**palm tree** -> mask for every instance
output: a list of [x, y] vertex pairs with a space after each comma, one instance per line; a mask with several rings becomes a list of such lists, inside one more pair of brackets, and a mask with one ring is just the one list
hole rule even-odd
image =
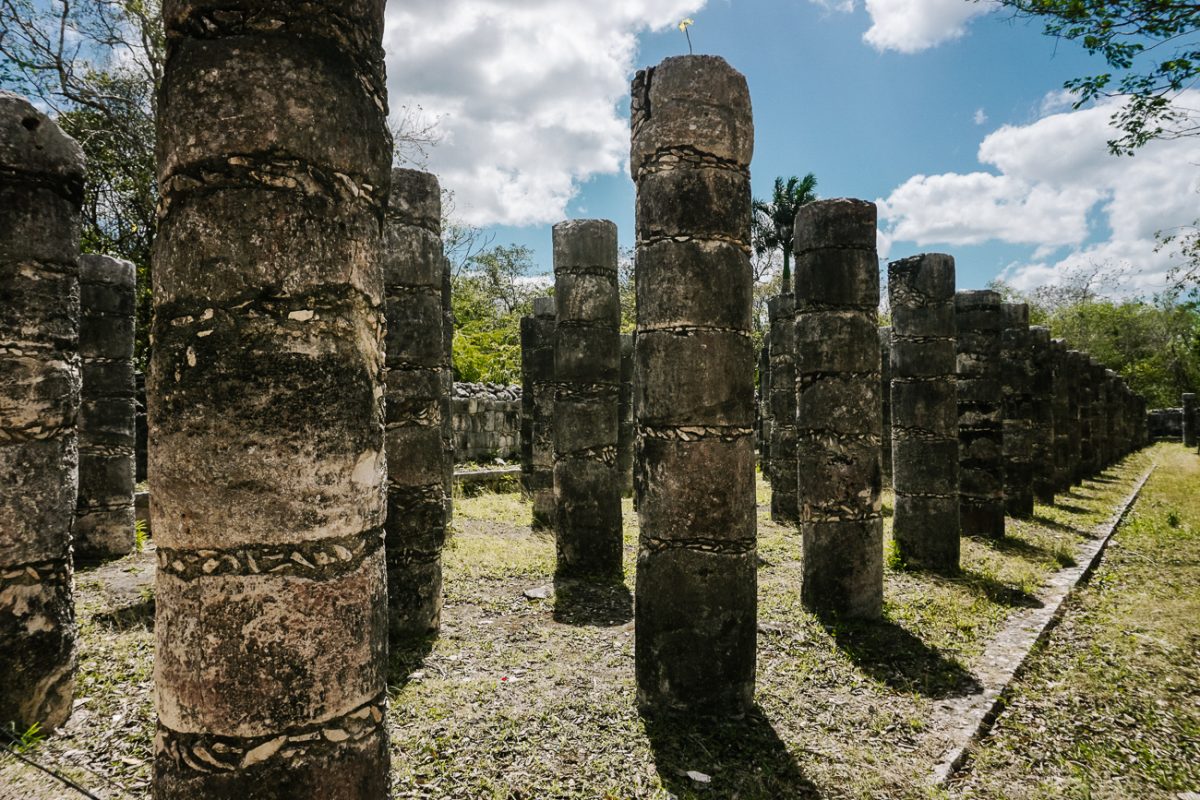
[[777, 249], [781, 249], [783, 256], [783, 268], [781, 292], [791, 292], [791, 262], [793, 229], [796, 213], [800, 207], [817, 199], [815, 191], [817, 181], [813, 173], [808, 173], [802, 179], [792, 175], [785, 181], [781, 176], [775, 179], [771, 201], [754, 200], [752, 223], [755, 230], [754, 247], [758, 255]]

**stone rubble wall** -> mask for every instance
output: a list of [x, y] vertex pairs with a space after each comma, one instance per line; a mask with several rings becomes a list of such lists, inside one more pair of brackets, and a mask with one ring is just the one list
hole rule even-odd
[[497, 458], [512, 462], [519, 458], [522, 388], [517, 385], [466, 383], [455, 383], [451, 404], [452, 436], [456, 463], [477, 462], [489, 462]]

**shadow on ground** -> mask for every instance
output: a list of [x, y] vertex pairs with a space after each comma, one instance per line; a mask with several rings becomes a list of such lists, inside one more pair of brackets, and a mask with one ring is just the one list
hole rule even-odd
[[966, 568], [952, 575], [937, 575], [935, 579], [957, 584], [978, 595], [994, 603], [1012, 608], [1042, 608], [1045, 604], [1036, 597], [1018, 588], [1002, 582], [991, 576]]
[[835, 640], [836, 644], [862, 671], [897, 691], [918, 693], [936, 699], [965, 696], [979, 692], [982, 686], [958, 660], [946, 657], [897, 623], [885, 618], [877, 621], [843, 620], [825, 616], [821, 622]]
[[413, 673], [420, 668], [431, 651], [437, 638], [437, 633], [421, 637], [414, 637], [398, 643], [392, 643], [389, 652], [387, 681], [390, 690], [399, 690], [406, 686], [411, 680]]
[[1000, 539], [981, 539], [980, 541], [993, 550], [1017, 556], [1031, 562], [1054, 562], [1063, 567], [1074, 566], [1075, 562], [1073, 558], [1064, 552], [1060, 552], [1013, 537], [1006, 536]]
[[738, 798], [742, 800], [760, 800], [821, 798], [819, 790], [804, 774], [761, 710], [756, 707], [742, 719], [687, 719], [674, 715], [642, 716], [659, 777], [667, 791], [675, 798]]
[[627, 586], [618, 579], [561, 580], [555, 581], [554, 608], [554, 620], [563, 624], [581, 626], [610, 627], [624, 625], [633, 619], [633, 598]]
[[1054, 530], [1071, 533], [1083, 536], [1089, 536], [1093, 533], [1086, 529], [1068, 525], [1050, 518], [1043, 515], [1035, 514], [1030, 520], [1041, 527]]
[[133, 604], [124, 606], [93, 615], [92, 622], [119, 631], [125, 631], [140, 627], [153, 631], [155, 618], [155, 600], [152, 596], [143, 599]]

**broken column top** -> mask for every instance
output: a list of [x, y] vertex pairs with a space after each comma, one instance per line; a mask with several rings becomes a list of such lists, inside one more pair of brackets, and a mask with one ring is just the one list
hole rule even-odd
[[121, 288], [133, 290], [136, 280], [136, 268], [131, 262], [106, 255], [86, 254], [80, 256], [80, 280], [84, 282], [110, 284]]
[[815, 201], [801, 207], [796, 215], [794, 233], [794, 292], [797, 312], [809, 308], [848, 308], [873, 311], [878, 308], [879, 300], [878, 266], [876, 252], [876, 226], [877, 212], [874, 203], [855, 199], [842, 198]]
[[0, 89], [0, 163], [28, 174], [45, 174], [63, 179], [81, 192], [85, 160], [82, 150], [76, 141], [64, 133], [58, 125], [37, 109], [26, 98]]
[[433, 231], [440, 231], [441, 223], [441, 200], [440, 185], [436, 175], [424, 171], [402, 168], [393, 168], [391, 175], [391, 187], [388, 203], [388, 217], [398, 222], [423, 228]]
[[888, 281], [893, 294], [903, 293], [910, 304], [919, 305], [921, 301], [946, 302], [954, 297], [956, 276], [954, 257], [938, 253], [929, 253], [910, 257], [891, 262], [888, 266]]
[[533, 316], [538, 317], [547, 317], [553, 319], [556, 315], [556, 303], [554, 297], [538, 297], [533, 299], [532, 305], [533, 307]]
[[610, 220], [588, 219], [584, 220], [567, 220], [553, 225], [553, 261], [556, 270], [579, 268], [616, 272], [617, 264], [614, 256], [617, 252], [617, 226]]
[[877, 210], [874, 203], [853, 198], [838, 198], [811, 202], [800, 207], [795, 218], [793, 251], [798, 254], [802, 252], [827, 248], [875, 250], [877, 242]]
[[1027, 303], [1003, 303], [1001, 307], [1004, 317], [1006, 325], [1012, 327], [1028, 326], [1029, 322], [1029, 309]]
[[1000, 311], [1002, 304], [1002, 299], [1000, 293], [990, 290], [963, 290], [957, 292], [955, 296], [956, 309], [964, 311], [968, 310], [983, 309]]
[[673, 148], [680, 148], [748, 168], [753, 155], [754, 135], [750, 95], [745, 77], [719, 56], [690, 56], [669, 57], [656, 66], [639, 71], [633, 80], [631, 119], [633, 133], [631, 147], [631, 172], [636, 179], [642, 168]]
[[1038, 345], [1047, 346], [1052, 344], [1049, 327], [1041, 326], [1030, 326], [1030, 331]]

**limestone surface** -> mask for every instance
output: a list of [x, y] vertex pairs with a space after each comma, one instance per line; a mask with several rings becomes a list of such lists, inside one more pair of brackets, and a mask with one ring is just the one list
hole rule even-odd
[[554, 335], [556, 311], [554, 297], [534, 299], [533, 314], [522, 318], [520, 324], [522, 356], [522, 397], [521, 442], [522, 488], [532, 501], [532, 528], [537, 529], [552, 528], [554, 523], [554, 489], [553, 485], [554, 439], [553, 417], [555, 396], [554, 353]]
[[635, 479], [640, 528], [636, 591], [635, 660], [638, 700], [649, 711], [683, 710], [691, 713], [740, 714], [751, 708], [755, 676], [757, 568], [754, 469], [754, 345], [750, 335], [753, 284], [749, 255], [750, 215], [749, 164], [753, 148], [753, 123], [746, 79], [717, 56], [667, 58], [659, 66], [638, 72], [633, 82], [631, 171], [637, 188], [636, 228], [638, 312], [635, 357], [635, 398], [638, 454]]
[[72, 710], [76, 636], [72, 595], [71, 528], [77, 502], [78, 448], [76, 421], [80, 403], [79, 318], [80, 308], [79, 251], [84, 159], [78, 144], [22, 97], [0, 90], [0, 677], [0, 729], [23, 732], [37, 722], [46, 732], [64, 723]]
[[795, 338], [794, 300], [792, 294], [781, 294], [768, 300], [770, 370], [769, 396], [771, 425], [768, 467], [772, 490], [770, 512], [773, 520], [790, 525], [798, 524], [796, 439]]
[[1005, 478], [1005, 509], [1010, 516], [1025, 518], [1032, 516], [1034, 508], [1033, 483], [1033, 416], [1033, 388], [1034, 372], [1032, 339], [1029, 329], [1029, 309], [1025, 303], [1003, 303], [1002, 310], [1004, 321], [1001, 352], [1001, 367], [1003, 402], [1003, 443]]
[[963, 534], [999, 538], [1005, 533], [1005, 478], [1003, 413], [1002, 336], [1005, 325], [1000, 294], [989, 290], [960, 291], [956, 295], [960, 486], [960, 521]]
[[389, 194], [391, 153], [382, 46], [384, 2], [364, 0], [317, 10], [301, 4], [239, 0], [215, 4], [187, 0], [164, 4], [167, 54], [156, 116], [160, 213], [154, 256], [154, 342], [148, 379], [152, 521], [157, 550], [155, 798], [385, 798], [388, 794], [388, 739], [385, 726], [388, 613], [384, 534], [388, 476], [384, 436], [384, 224]]

